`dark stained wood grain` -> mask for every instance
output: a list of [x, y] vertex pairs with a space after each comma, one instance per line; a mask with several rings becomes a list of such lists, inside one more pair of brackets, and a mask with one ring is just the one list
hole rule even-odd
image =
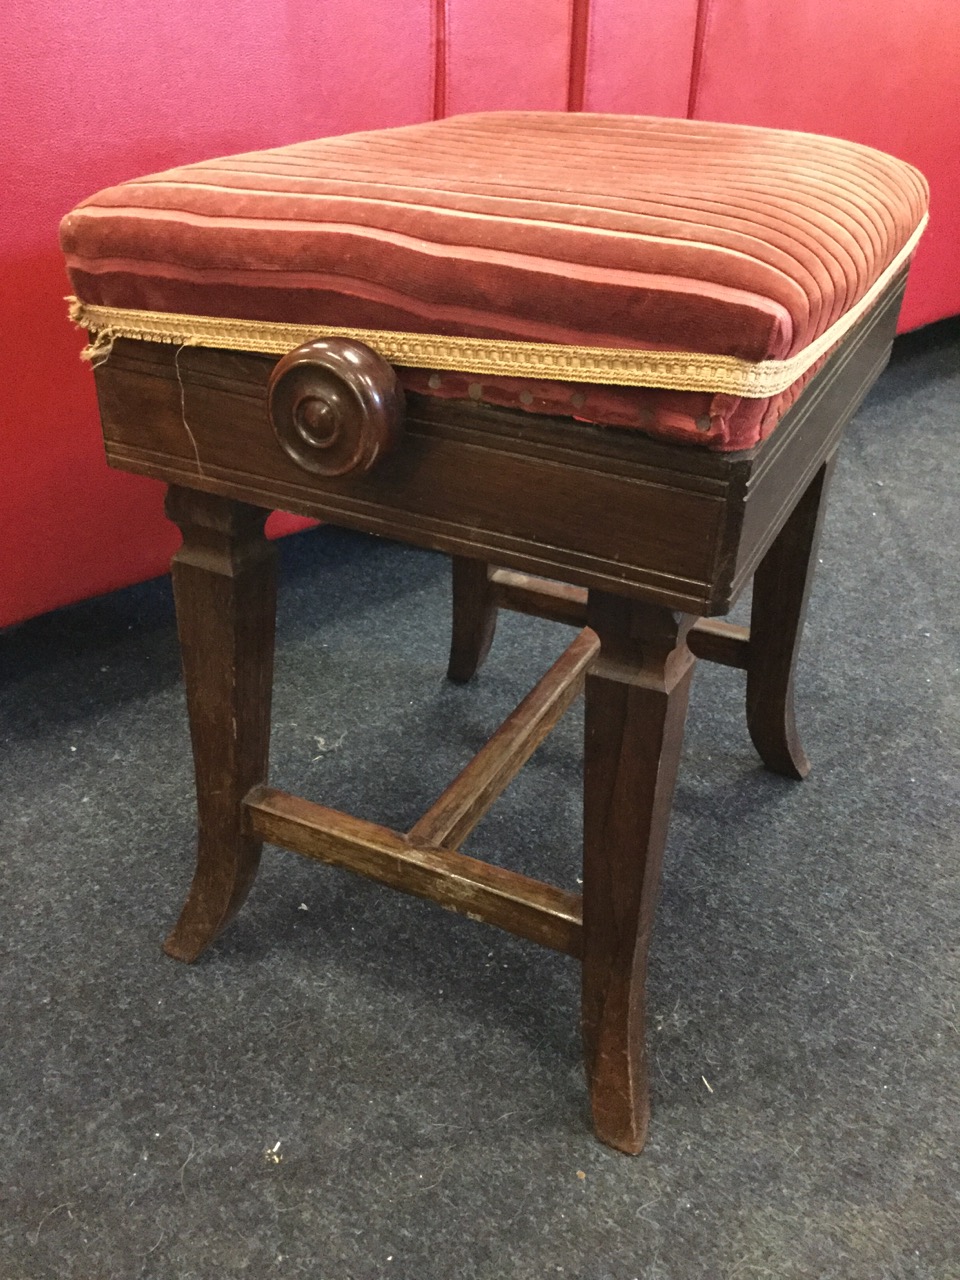
[[751, 632], [748, 628], [719, 619], [699, 619], [691, 629], [688, 636], [689, 646], [695, 657], [717, 664], [739, 669], [746, 669], [751, 641]]
[[[767, 766], [800, 777], [807, 767], [793, 724], [793, 680], [828, 470], [842, 428], [888, 357], [906, 273], [828, 358], [768, 441], [742, 453], [722, 454], [645, 439], [641, 433], [456, 402], [409, 396], [403, 437], [365, 429], [380, 410], [372, 403], [355, 415], [358, 441], [337, 434], [345, 419], [340, 389], [303, 381], [300, 366], [256, 355], [117, 340], [95, 372], [109, 463], [170, 483], [169, 512], [185, 535], [173, 568], [198, 785], [198, 864], [190, 896], [166, 949], [183, 960], [198, 955], [236, 911], [253, 881], [262, 839], [355, 871], [583, 959], [583, 1040], [597, 1134], [616, 1149], [636, 1153], [644, 1142], [650, 1108], [644, 1028], [646, 963], [694, 657], [747, 669], [748, 726]], [[262, 534], [263, 517], [278, 507], [454, 555], [453, 678], [468, 679], [484, 659], [500, 606], [590, 628], [407, 836], [266, 787], [275, 586], [272, 553]], [[448, 849], [459, 842], [573, 697], [585, 670], [584, 899]], [[719, 621], [756, 572], [751, 631]]]
[[647, 959], [694, 660], [685, 640], [694, 619], [657, 607], [591, 591], [587, 619], [600, 638], [602, 651], [586, 681], [584, 822], [582, 1020], [587, 1071], [596, 1133], [605, 1143], [633, 1155], [643, 1147], [649, 1119], [649, 1089], [645, 1034], [645, 984]]
[[115, 465], [265, 506], [271, 505], [461, 556], [589, 586], [661, 596], [673, 604], [707, 612], [718, 545], [724, 541], [730, 488], [743, 489], [748, 471], [709, 459], [692, 469], [683, 447], [660, 446], [636, 433], [548, 420], [552, 430], [520, 413], [409, 397], [402, 445], [367, 474], [326, 477], [305, 474], [277, 442], [266, 416], [266, 391], [271, 365], [264, 357], [186, 348], [177, 355], [164, 345], [117, 341], [110, 359], [96, 371], [109, 460]]
[[573, 642], [431, 807], [409, 831], [410, 840], [456, 849], [548, 734], [582, 689], [586, 670], [599, 649], [599, 641], [593, 632], [586, 628]]
[[492, 569], [491, 577], [496, 605], [512, 611], [580, 627], [586, 626], [587, 591], [583, 588], [507, 569]]
[[405, 892], [437, 902], [472, 919], [492, 923], [508, 931], [573, 956], [580, 955], [581, 917], [579, 896], [454, 851], [421, 844], [389, 829], [266, 787], [255, 788], [244, 801], [251, 828], [257, 837], [317, 860], [354, 871]]
[[275, 609], [275, 550], [262, 533], [267, 512], [206, 493], [171, 487], [167, 499], [167, 516], [181, 527], [184, 541], [173, 560], [172, 573], [196, 777], [198, 820], [197, 867], [185, 906], [164, 948], [169, 955], [185, 961], [193, 961], [229, 922], [244, 901], [258, 870], [261, 843], [245, 828], [241, 799], [252, 786], [266, 780], [269, 744]]
[[119, 340], [96, 374], [108, 459], [116, 466], [267, 507], [278, 507], [530, 574], [642, 598], [702, 615], [725, 614], [733, 603], [888, 356], [903, 286], [902, 277], [868, 316], [837, 348], [768, 441], [743, 453], [725, 454], [649, 440], [636, 431], [594, 426], [465, 403], [409, 396], [403, 444], [367, 475], [310, 476], [285, 453], [268, 424], [267, 389], [273, 365], [269, 357]]
[[835, 453], [844, 428], [889, 360], [906, 279], [905, 270], [858, 327], [838, 346], [767, 441], [752, 451], [753, 459], [744, 496], [743, 517], [728, 589], [730, 601], [736, 599], [825, 460]]
[[751, 638], [747, 668], [747, 718], [750, 735], [767, 769], [798, 780], [806, 776], [810, 767], [796, 731], [794, 701], [795, 671], [823, 521], [826, 494], [836, 455], [823, 463], [755, 571], [751, 615]]
[[461, 556], [452, 556], [452, 615], [451, 644], [447, 675], [453, 682], [464, 683], [471, 679], [487, 657], [494, 637], [497, 618], [497, 608], [492, 585], [490, 569], [486, 562]]
[[298, 466], [317, 475], [330, 476], [367, 472], [399, 443], [403, 414], [403, 393], [394, 369], [367, 345], [345, 338], [321, 338], [301, 345], [278, 361], [270, 376], [267, 393], [270, 420], [281, 447]]
[[[582, 588], [505, 569], [493, 569], [483, 581], [492, 583], [494, 601], [498, 607], [571, 625], [585, 626], [587, 618], [587, 592]], [[750, 632], [748, 628], [716, 619], [699, 619], [688, 634], [688, 645], [696, 657], [722, 665], [743, 669], [747, 669]], [[455, 596], [454, 623], [456, 627], [457, 600]]]

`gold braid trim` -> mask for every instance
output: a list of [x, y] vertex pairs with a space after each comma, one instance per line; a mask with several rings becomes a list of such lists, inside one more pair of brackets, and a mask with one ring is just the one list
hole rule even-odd
[[312, 339], [322, 337], [347, 337], [367, 344], [394, 365], [473, 374], [731, 394], [751, 398], [767, 398], [786, 390], [847, 334], [877, 300], [914, 251], [927, 222], [926, 216], [901, 250], [864, 296], [813, 342], [789, 359], [752, 362], [729, 356], [687, 352], [668, 352], [449, 336], [317, 325], [293, 324], [115, 308], [69, 299], [71, 319], [97, 337], [82, 355], [96, 365], [108, 359], [115, 338], [260, 353], [279, 356]]

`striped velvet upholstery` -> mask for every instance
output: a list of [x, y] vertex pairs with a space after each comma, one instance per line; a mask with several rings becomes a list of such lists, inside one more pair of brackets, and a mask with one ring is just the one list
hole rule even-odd
[[[330, 139], [203, 162], [122, 184], [86, 200], [63, 221], [62, 240], [74, 289], [83, 302], [148, 311], [629, 349], [704, 352], [756, 361], [783, 360], [804, 350], [862, 297], [904, 246], [926, 213], [927, 184], [911, 166], [866, 147], [811, 135], [682, 120], [600, 115], [496, 112]], [[651, 434], [726, 449], [743, 448], [769, 433], [798, 387], [764, 400], [702, 391], [604, 387], [531, 379], [474, 377], [444, 368], [403, 370], [405, 384], [427, 394], [460, 396], [645, 429]]]

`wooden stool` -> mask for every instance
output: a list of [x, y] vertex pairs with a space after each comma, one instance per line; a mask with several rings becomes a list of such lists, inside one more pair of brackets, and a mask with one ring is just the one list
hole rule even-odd
[[[169, 484], [167, 511], [184, 535], [172, 567], [197, 777], [199, 863], [167, 953], [192, 961], [234, 916], [255, 878], [263, 840], [385, 882], [582, 959], [584, 1049], [596, 1128], [602, 1141], [631, 1154], [643, 1146], [650, 1108], [644, 1039], [646, 962], [694, 659], [745, 669], [749, 732], [767, 768], [796, 779], [809, 769], [793, 723], [793, 677], [830, 471], [843, 427], [886, 362], [926, 197], [921, 179], [905, 165], [849, 143], [758, 130], [623, 118], [499, 113], [317, 143], [176, 170], [102, 193], [65, 219], [63, 236], [82, 324], [99, 336], [92, 347], [108, 460]], [[583, 627], [563, 656], [409, 832], [394, 831], [269, 787], [267, 770], [275, 604], [274, 552], [262, 528], [275, 507], [442, 551], [453, 556], [452, 680], [469, 680], [485, 658], [501, 607]], [[582, 897], [462, 855], [461, 842], [583, 688], [586, 705]], [[532, 178], [509, 167], [548, 154], [558, 135], [593, 204], [569, 193], [544, 161]], [[310, 267], [285, 246], [270, 260], [262, 247], [291, 235], [293, 210], [311, 245]], [[754, 580], [750, 630], [716, 620]], [[670, 235], [652, 235], [651, 220], [670, 207]], [[590, 328], [576, 331], [580, 289]], [[830, 190], [830, 217], [815, 201]], [[662, 212], [646, 210], [653, 189]]]

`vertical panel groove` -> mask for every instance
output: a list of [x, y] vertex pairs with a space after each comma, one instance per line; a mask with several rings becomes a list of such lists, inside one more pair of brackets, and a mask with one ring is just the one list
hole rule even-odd
[[448, 29], [447, 0], [434, 0], [434, 22], [433, 26], [434, 54], [433, 119], [445, 118], [447, 111], [447, 37]]
[[590, 14], [590, 0], [571, 0], [570, 40], [567, 105], [568, 111], [582, 111], [584, 106]]
[[695, 32], [691, 63], [690, 82], [687, 112], [687, 119], [695, 118], [698, 105], [699, 90], [702, 60], [706, 36], [706, 31], [709, 19], [710, 0], [698, 0]]

